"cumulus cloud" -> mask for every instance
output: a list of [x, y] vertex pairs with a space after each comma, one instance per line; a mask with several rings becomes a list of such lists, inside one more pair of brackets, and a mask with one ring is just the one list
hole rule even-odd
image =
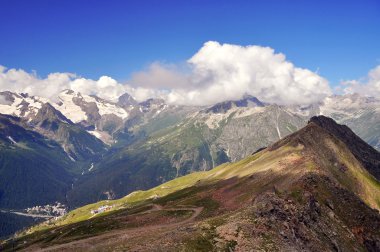
[[0, 91], [9, 91], [21, 93], [26, 93], [43, 97], [48, 98], [55, 101], [62, 90], [69, 89], [88, 95], [95, 95], [108, 100], [116, 101], [118, 97], [127, 92], [140, 101], [155, 97], [166, 97], [167, 91], [157, 89], [141, 87], [135, 87], [117, 82], [116, 80], [108, 76], [102, 76], [97, 80], [95, 80], [84, 78], [72, 73], [51, 73], [45, 78], [39, 78], [34, 72], [29, 73], [21, 69], [7, 69], [3, 66], [0, 66]]
[[282, 104], [301, 103], [310, 103], [318, 101], [332, 93], [327, 80], [316, 74], [306, 69], [298, 68], [288, 61], [283, 54], [275, 53], [272, 48], [256, 46], [242, 46], [227, 44], [221, 44], [211, 41], [204, 44], [202, 48], [192, 57], [187, 62], [189, 70], [184, 73], [157, 63], [144, 72], [137, 73], [131, 81], [136, 86], [144, 85], [149, 88], [156, 88], [159, 82], [160, 87], [170, 89], [166, 97], [169, 102], [183, 104], [206, 105], [232, 99], [239, 99], [245, 94], [253, 95], [266, 102]]
[[82, 78], [72, 73], [51, 73], [45, 78], [40, 78], [34, 73], [29, 73], [20, 69], [11, 69], [7, 70], [4, 66], [0, 66], [0, 90], [5, 90], [23, 93], [45, 97], [54, 100], [63, 89], [71, 89], [84, 94], [92, 94], [99, 95], [106, 99], [113, 99], [126, 92], [127, 87], [125, 87], [110, 77], [104, 76], [100, 77], [99, 80], [94, 80]]
[[257, 46], [243, 46], [219, 43], [210, 41], [204, 44], [202, 48], [183, 65], [175, 65], [154, 63], [144, 70], [133, 74], [127, 84], [122, 84], [110, 77], [104, 75], [97, 80], [83, 78], [71, 73], [53, 73], [44, 78], [40, 78], [34, 73], [28, 73], [22, 70], [0, 68], [0, 90], [6, 90], [29, 93], [46, 97], [53, 99], [62, 89], [70, 89], [86, 94], [94, 94], [106, 99], [114, 100], [123, 93], [128, 92], [138, 100], [142, 100], [153, 97], [158, 97], [166, 99], [168, 103], [194, 105], [208, 105], [231, 99], [239, 99], [245, 94], [250, 94], [266, 102], [282, 104], [305, 104], [318, 101], [331, 94], [331, 90], [327, 81], [316, 73], [294, 66], [282, 53], [276, 53], [272, 48]]
[[380, 65], [378, 65], [378, 66], [370, 70], [367, 76], [364, 78], [357, 80], [350, 80], [344, 81], [341, 83], [342, 87], [344, 93], [358, 93], [362, 95], [375, 97], [380, 98]]

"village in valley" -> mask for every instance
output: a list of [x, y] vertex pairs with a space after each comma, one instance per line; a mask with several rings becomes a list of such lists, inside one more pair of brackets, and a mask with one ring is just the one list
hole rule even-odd
[[61, 217], [67, 213], [67, 206], [59, 202], [55, 202], [55, 204], [49, 204], [42, 206], [35, 206], [28, 208], [25, 209], [25, 212], [29, 215], [38, 215], [42, 216], [58, 218]]

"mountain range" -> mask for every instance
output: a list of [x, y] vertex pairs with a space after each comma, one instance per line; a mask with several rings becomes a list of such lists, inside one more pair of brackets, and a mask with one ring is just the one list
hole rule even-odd
[[1, 248], [5, 251], [17, 250], [38, 251], [42, 250], [57, 251], [238, 251], [380, 251], [380, 157], [380, 153], [361, 139], [347, 126], [337, 124], [333, 119], [323, 116], [314, 116], [300, 129], [237, 162], [227, 162], [208, 171], [198, 171], [172, 180], [146, 191], [136, 191], [120, 199], [103, 201], [81, 207], [70, 212], [58, 220], [43, 223], [21, 233], [16, 237], [3, 243]]
[[[139, 103], [126, 93], [114, 101], [108, 101], [95, 96], [84, 95], [70, 90], [63, 90], [56, 100], [5, 91], [0, 93], [0, 170], [2, 182], [0, 186], [0, 208], [4, 210], [15, 209], [21, 210], [33, 206], [53, 203], [57, 201], [65, 204], [71, 209], [102, 200], [116, 199], [137, 190], [145, 190], [179, 177], [198, 171], [208, 171], [222, 164], [243, 159], [306, 126], [309, 119], [317, 115], [325, 115], [349, 127], [367, 143], [378, 149], [380, 148], [380, 101], [374, 98], [360, 96], [356, 94], [329, 97], [317, 104], [299, 105], [281, 105], [264, 103], [254, 97], [247, 95], [236, 101], [227, 101], [209, 106], [199, 107], [166, 104], [164, 100], [152, 98]], [[357, 150], [350, 150], [357, 155], [364, 155], [358, 146]]]

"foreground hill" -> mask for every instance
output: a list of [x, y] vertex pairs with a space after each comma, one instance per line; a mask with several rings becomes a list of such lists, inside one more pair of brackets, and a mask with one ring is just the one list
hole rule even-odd
[[[209, 171], [195, 173], [173, 180], [147, 191], [137, 191], [119, 200], [98, 202], [75, 210], [56, 222], [44, 224], [33, 228], [20, 237], [2, 244], [2, 250], [23, 249], [30, 251], [36, 250], [85, 251], [130, 250], [135, 251], [248, 251], [380, 251], [380, 183], [375, 177], [379, 169], [376, 151], [356, 137], [347, 127], [338, 125], [330, 119], [321, 116], [312, 118], [304, 128], [263, 150], [235, 163], [227, 163]], [[112, 209], [95, 215], [90, 212], [108, 204]], [[355, 145], [362, 146], [363, 151], [355, 150]], [[367, 160], [366, 155], [373, 157]]]

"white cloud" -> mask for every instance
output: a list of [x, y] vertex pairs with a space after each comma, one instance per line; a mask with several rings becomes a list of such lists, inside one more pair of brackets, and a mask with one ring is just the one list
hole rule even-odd
[[275, 53], [272, 48], [256, 46], [242, 46], [226, 44], [220, 44], [216, 42], [207, 42], [195, 55], [188, 60], [184, 66], [153, 63], [148, 69], [134, 74], [127, 84], [122, 84], [107, 76], [103, 76], [96, 80], [86, 79], [70, 73], [53, 73], [44, 78], [40, 78], [34, 73], [28, 73], [22, 70], [0, 68], [0, 90], [7, 90], [28, 93], [54, 99], [61, 90], [70, 89], [86, 94], [94, 94], [106, 99], [115, 99], [123, 93], [128, 92], [138, 100], [142, 100], [153, 97], [160, 97], [166, 99], [169, 103], [199, 105], [207, 105], [231, 99], [239, 99], [246, 93], [257, 97], [263, 101], [280, 104], [299, 103], [305, 104], [318, 101], [331, 94], [331, 90], [326, 80], [317, 74], [305, 69], [295, 67], [291, 62], [287, 61], [283, 54]]
[[45, 97], [53, 100], [57, 97], [58, 93], [65, 89], [71, 89], [84, 94], [94, 94], [107, 99], [114, 99], [126, 92], [127, 87], [120, 84], [112, 78], [105, 76], [100, 77], [97, 81], [89, 79], [81, 78], [71, 73], [51, 73], [45, 78], [40, 78], [34, 73], [28, 73], [23, 70], [11, 69], [8, 70], [4, 67], [0, 66], [0, 90], [6, 90], [16, 92], [20, 92]]
[[117, 100], [118, 97], [127, 92], [140, 101], [153, 97], [165, 97], [167, 91], [156, 89], [140, 87], [133, 87], [125, 84], [121, 84], [111, 77], [106, 76], [102, 76], [97, 80], [83, 78], [71, 73], [51, 73], [45, 78], [40, 78], [34, 73], [28, 73], [23, 70], [11, 69], [8, 70], [4, 67], [0, 65], [0, 91], [9, 91], [22, 93], [26, 93], [43, 97], [48, 98], [54, 101], [62, 90], [69, 89], [88, 95], [96, 95], [102, 98], [113, 101]]
[[250, 46], [246, 47], [215, 42], [207, 42], [187, 63], [190, 70], [186, 73], [156, 63], [146, 71], [137, 73], [131, 81], [135, 86], [142, 86], [152, 88], [168, 88], [167, 100], [172, 103], [186, 104], [205, 105], [231, 99], [239, 99], [245, 94], [253, 95], [266, 102], [283, 104], [296, 103], [309, 103], [318, 101], [331, 94], [331, 90], [326, 80], [317, 74], [305, 69], [295, 67], [292, 63], [288, 62], [283, 54], [276, 53], [270, 47]]
[[362, 95], [375, 97], [380, 98], [380, 65], [378, 65], [378, 66], [370, 70], [367, 77], [357, 80], [350, 80], [341, 82], [342, 88], [344, 93], [358, 93]]

